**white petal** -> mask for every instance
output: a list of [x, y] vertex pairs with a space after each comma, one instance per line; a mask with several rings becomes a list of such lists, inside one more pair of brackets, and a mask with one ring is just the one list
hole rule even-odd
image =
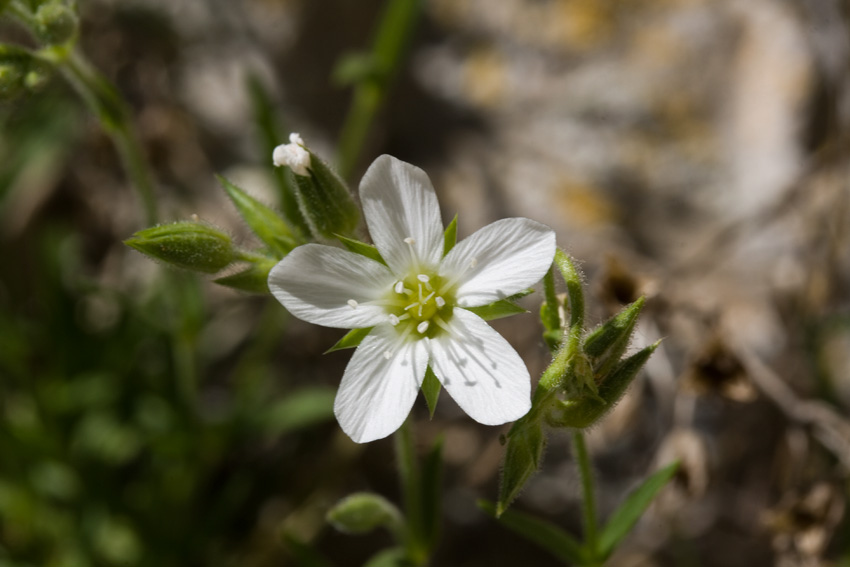
[[394, 328], [386, 324], [377, 327], [367, 336], [356, 350], [345, 371], [334, 405], [334, 412], [341, 427], [355, 442], [363, 443], [383, 438], [397, 430], [407, 417], [416, 398], [426, 371], [428, 356], [425, 340], [406, 342], [399, 341], [398, 335]]
[[552, 263], [555, 251], [555, 234], [548, 226], [525, 218], [510, 218], [495, 222], [479, 230], [455, 246], [445, 258], [440, 267], [440, 275], [450, 280], [456, 278], [459, 283], [456, 293], [457, 304], [464, 307], [482, 306], [515, 294], [538, 282], [545, 274]]
[[530, 397], [530, 376], [524, 363], [510, 344], [478, 316], [462, 308], [455, 308], [449, 325], [453, 332], [451, 336], [443, 335], [430, 340], [431, 368], [449, 394], [468, 415], [482, 424], [495, 425], [517, 420], [528, 412], [531, 406]]
[[370, 327], [387, 320], [387, 314], [382, 306], [363, 304], [381, 298], [389, 292], [395, 279], [386, 267], [361, 255], [333, 247], [312, 243], [298, 247], [291, 252], [270, 271], [268, 282], [270, 291], [294, 316], [312, 323], [330, 327], [345, 328], [357, 328]]
[[[443, 240], [443, 229], [437, 198], [427, 174], [419, 168], [388, 155], [382, 155], [375, 160], [362, 179], [360, 187], [360, 197], [369, 231], [375, 245], [391, 269], [397, 273], [407, 273], [411, 265], [411, 246], [422, 267], [435, 268], [442, 256]], [[413, 239], [409, 245], [405, 239]]]

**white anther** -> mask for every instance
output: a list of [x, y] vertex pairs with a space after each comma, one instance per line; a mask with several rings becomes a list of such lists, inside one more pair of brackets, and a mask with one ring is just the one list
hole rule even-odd
[[443, 308], [446, 304], [446, 302], [443, 297], [439, 296], [438, 295], [435, 299], [436, 306], [437, 304], [438, 308]]
[[469, 264], [470, 269], [471, 268], [475, 268], [477, 266], [478, 262], [479, 261], [475, 258], [472, 258]]
[[404, 290], [404, 285], [403, 281], [398, 281], [394, 286], [394, 291], [399, 294], [402, 294]]
[[357, 301], [353, 299], [349, 299], [347, 302], [347, 303], [352, 309], [356, 309], [358, 307], [358, 303]]
[[421, 282], [426, 283], [430, 281], [430, 277], [424, 274], [419, 274], [418, 276], [417, 274], [417, 279]]
[[409, 245], [413, 245], [415, 243], [415, 239], [412, 237], [406, 237], [403, 241]]
[[392, 352], [388, 350], [384, 352], [383, 355], [386, 360], [390, 360], [392, 357]]
[[395, 326], [399, 324], [400, 320], [397, 316], [393, 314], [389, 314], [388, 318], [391, 325]]
[[417, 327], [417, 331], [421, 334], [426, 332], [429, 326], [429, 322], [427, 321], [422, 321]]

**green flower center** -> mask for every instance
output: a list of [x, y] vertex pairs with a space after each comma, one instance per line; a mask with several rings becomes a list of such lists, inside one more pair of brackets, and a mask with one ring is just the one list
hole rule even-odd
[[403, 335], [411, 338], [426, 337], [432, 338], [448, 330], [448, 323], [451, 318], [455, 300], [454, 293], [454, 286], [436, 274], [422, 271], [410, 274], [405, 278], [396, 282], [391, 289], [386, 302], [389, 321]]

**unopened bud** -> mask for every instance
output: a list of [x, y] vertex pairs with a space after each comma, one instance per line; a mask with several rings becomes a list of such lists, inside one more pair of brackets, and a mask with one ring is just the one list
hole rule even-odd
[[50, 45], [62, 45], [71, 40], [76, 34], [78, 26], [78, 19], [73, 10], [61, 2], [56, 1], [42, 4], [35, 13], [36, 32], [42, 41]]
[[136, 233], [124, 243], [152, 258], [181, 268], [208, 273], [215, 273], [221, 270], [237, 259], [230, 237], [223, 232], [205, 224], [190, 222], [179, 222], [171, 224], [155, 226]]
[[379, 527], [387, 527], [393, 530], [400, 530], [401, 520], [401, 514], [395, 506], [384, 498], [375, 494], [362, 492], [350, 495], [339, 502], [328, 512], [327, 519], [336, 529], [344, 533], [355, 534], [367, 533]]

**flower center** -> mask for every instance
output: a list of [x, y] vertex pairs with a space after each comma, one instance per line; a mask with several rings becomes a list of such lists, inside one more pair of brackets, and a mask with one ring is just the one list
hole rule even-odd
[[448, 322], [451, 318], [454, 301], [454, 289], [446, 286], [442, 278], [432, 272], [423, 270], [412, 273], [405, 278], [394, 283], [386, 301], [386, 307], [389, 321], [403, 335], [411, 338], [426, 337], [432, 338], [443, 332], [448, 332]]

